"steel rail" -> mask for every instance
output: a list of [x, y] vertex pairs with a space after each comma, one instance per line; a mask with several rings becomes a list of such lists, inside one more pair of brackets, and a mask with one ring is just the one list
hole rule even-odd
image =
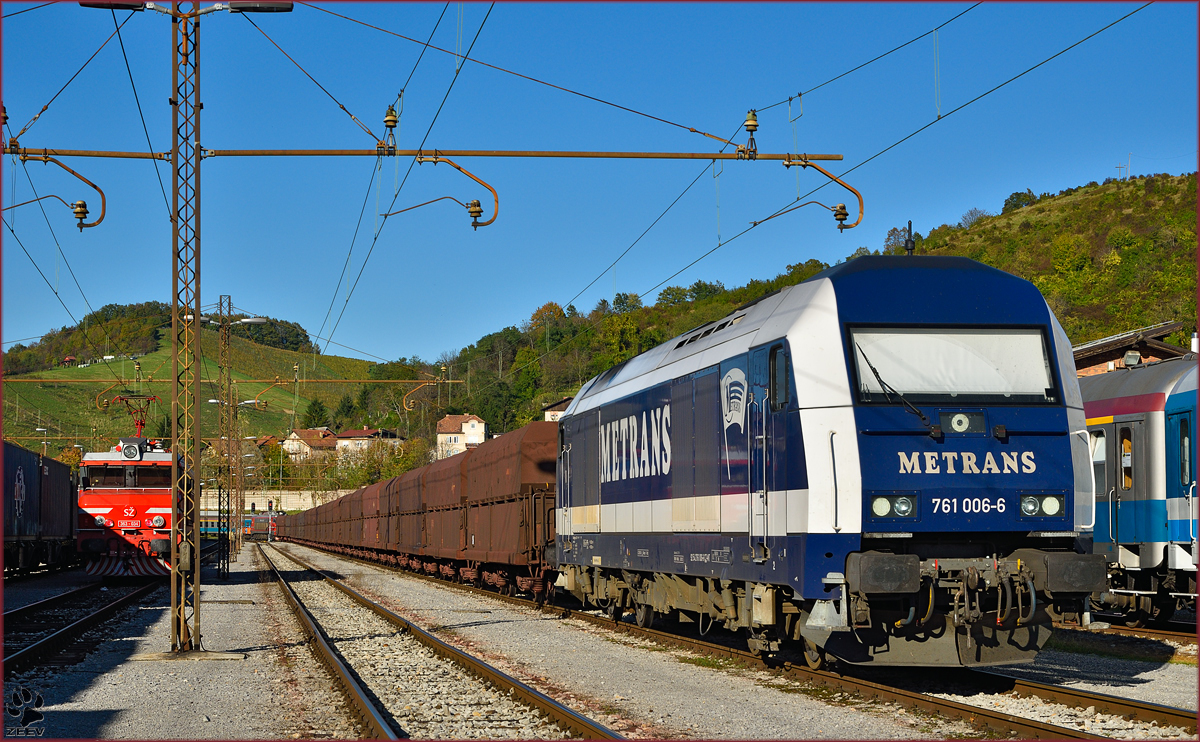
[[624, 738], [611, 730], [559, 703], [529, 686], [482, 661], [442, 641], [425, 630], [366, 597], [296, 556], [280, 551], [282, 555], [317, 575], [346, 595], [392, 624], [410, 633], [418, 641], [440, 656], [462, 666], [473, 674], [499, 688], [508, 690], [519, 700], [527, 705], [535, 707], [554, 721], [586, 739], [607, 739], [620, 740]]
[[[311, 542], [297, 542], [330, 553], [335, 557], [365, 564], [441, 585], [566, 618], [575, 618], [596, 626], [679, 647], [704, 655], [732, 660], [751, 666], [775, 671], [801, 682], [808, 682], [872, 698], [893, 702], [949, 718], [953, 718], [1006, 735], [1013, 733], [1024, 739], [1108, 739], [1100, 735], [1080, 729], [1058, 726], [835, 673], [823, 670], [814, 670], [789, 662], [774, 662], [752, 655], [749, 651], [712, 643], [655, 629], [646, 629], [591, 613], [553, 605], [539, 605], [532, 601], [462, 584], [337, 552]], [[1008, 690], [1072, 706], [1095, 706], [1098, 711], [1146, 721], [1155, 720], [1190, 729], [1196, 729], [1196, 714], [1190, 711], [1106, 695], [1073, 690], [1018, 680], [996, 673], [971, 670], [980, 675], [989, 674], [995, 677], [988, 682], [994, 686], [998, 679], [1013, 683]]]
[[324, 634], [286, 580], [263, 550], [262, 545], [258, 544], [258, 551], [283, 589], [284, 594], [307, 635], [311, 638], [318, 657], [333, 674], [348, 699], [355, 714], [371, 732], [374, 739], [396, 740], [400, 739], [389, 723], [381, 714], [349, 669], [337, 655]]
[[156, 581], [136, 590], [34, 643], [10, 656], [5, 656], [3, 660], [4, 676], [7, 677], [17, 670], [41, 660], [63, 645], [68, 643], [125, 607], [140, 600], [163, 586], [160, 581]]
[[102, 582], [97, 582], [67, 591], [24, 606], [3, 612], [3, 620], [6, 624], [12, 621], [18, 621], [26, 619], [29, 615], [38, 611], [55, 607], [57, 603], [65, 602], [74, 597], [78, 597], [85, 593], [95, 591], [102, 586]]
[[1085, 631], [1090, 634], [1108, 634], [1142, 638], [1154, 640], [1167, 640], [1196, 645], [1198, 640], [1196, 627], [1179, 621], [1179, 630], [1172, 629], [1132, 628], [1124, 626], [1113, 625], [1105, 629], [1092, 629], [1084, 630], [1077, 627], [1063, 627], [1074, 630]]
[[1197, 729], [1197, 714], [1193, 711], [1066, 687], [1043, 684], [1008, 675], [999, 670], [973, 670], [974, 673], [1000, 679], [1003, 691], [1074, 707], [1094, 706], [1097, 712], [1121, 716], [1129, 720], [1137, 720], [1146, 722], [1157, 721], [1159, 725], [1166, 725], [1183, 728], [1194, 735]]

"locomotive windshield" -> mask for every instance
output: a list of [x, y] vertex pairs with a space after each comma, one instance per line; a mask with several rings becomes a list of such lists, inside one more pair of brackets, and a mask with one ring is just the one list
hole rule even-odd
[[90, 488], [162, 488], [171, 486], [171, 470], [169, 466], [146, 466], [96, 465], [81, 468], [81, 478], [86, 478]]
[[[853, 354], [859, 402], [888, 403], [888, 395], [879, 383], [879, 378], [908, 400], [918, 403], [954, 405], [973, 404], [1055, 404], [1059, 400], [1043, 332], [1038, 328], [891, 328], [862, 327], [850, 329], [849, 348], [861, 348], [862, 352]], [[866, 356], [878, 371], [877, 375], [867, 366]]]

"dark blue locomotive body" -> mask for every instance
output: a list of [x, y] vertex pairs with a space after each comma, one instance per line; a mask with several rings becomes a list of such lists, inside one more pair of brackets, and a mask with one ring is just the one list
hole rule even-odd
[[735, 311], [607, 371], [584, 385], [561, 421], [557, 552], [564, 587], [581, 598], [648, 623], [657, 611], [746, 630], [752, 649], [770, 652], [789, 640], [801, 642], [814, 664], [825, 650], [849, 662], [918, 665], [996, 664], [1031, 660], [1047, 639], [1050, 620], [1067, 613], [1083, 619], [1083, 597], [1103, 583], [1104, 561], [1088, 555], [1093, 517], [1084, 416], [1068, 340], [1034, 286], [968, 259], [867, 257], [849, 262]]

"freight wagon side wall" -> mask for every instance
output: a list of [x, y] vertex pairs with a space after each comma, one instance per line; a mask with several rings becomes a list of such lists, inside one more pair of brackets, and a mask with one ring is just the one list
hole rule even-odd
[[425, 471], [423, 492], [425, 511], [426, 554], [446, 558], [458, 558], [466, 543], [463, 519], [464, 487], [464, 465], [474, 453], [470, 451], [433, 463]]
[[39, 463], [40, 455], [5, 441], [4, 446], [4, 529], [6, 541], [35, 539], [38, 535], [39, 507], [42, 468]]
[[[480, 445], [465, 466], [468, 504], [466, 557], [473, 560], [522, 565], [538, 558], [532, 548], [544, 543], [545, 518], [553, 514], [541, 513], [542, 504], [535, 504], [534, 492], [554, 492], [558, 424], [551, 422], [535, 422], [520, 429]], [[552, 494], [545, 506], [553, 507]]]
[[40, 534], [43, 539], [64, 541], [73, 538], [77, 507], [77, 494], [69, 465], [49, 458], [42, 458], [41, 463]]
[[422, 533], [423, 517], [421, 513], [422, 493], [425, 467], [407, 473], [400, 478], [397, 484], [398, 520], [398, 550], [412, 554], [423, 554], [423, 537]]

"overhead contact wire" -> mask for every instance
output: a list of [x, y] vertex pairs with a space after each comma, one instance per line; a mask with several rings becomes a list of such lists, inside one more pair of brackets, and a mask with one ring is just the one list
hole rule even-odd
[[0, 17], [1, 18], [7, 18], [49, 6], [55, 4], [54, 2], [48, 2], [40, 5], [6, 14]]
[[[135, 100], [147, 142], [149, 153], [154, 152], [147, 126], [141, 106], [129, 62], [117, 22], [114, 11], [110, 11], [117, 31], [117, 36]], [[169, 221], [172, 216], [172, 211], [162, 178], [157, 159], [152, 159], [164, 201], [166, 207]]]
[[[377, 159], [376, 169], [372, 170], [372, 177], [367, 190], [355, 230], [346, 259], [329, 307], [327, 313], [317, 334], [318, 339], [325, 339], [319, 337], [327, 323], [332, 313], [338, 293], [341, 289], [343, 279], [349, 266], [352, 253], [362, 221], [369, 198], [376, 174], [379, 169], [381, 160]], [[414, 75], [422, 60], [427, 46], [421, 49], [422, 50], [414, 64], [398, 97], [398, 99], [402, 98], [403, 94]], [[436, 32], [449, 6], [449, 1], [444, 5], [443, 10], [430, 33], [430, 41]], [[377, 227], [375, 231], [377, 237], [379, 231]], [[392, 200], [394, 205], [395, 199]]]
[[[65, 303], [59, 293], [50, 282], [27, 249], [16, 234], [6, 218], [0, 217], [0, 219], [34, 266], [39, 274], [55, 296], [73, 322], [78, 326], [79, 322], [74, 316]], [[114, 376], [119, 383], [124, 382], [106, 362], [105, 366]], [[84, 338], [85, 342], [92, 348], [93, 353], [98, 353], [98, 350], [91, 343], [85, 332]]]
[[361, 121], [348, 110], [344, 105], [293, 58], [285, 51], [264, 31], [253, 20], [249, 14], [240, 14], [290, 61], [319, 88], [365, 132], [376, 141], [380, 141], [378, 137]]
[[134, 11], [131, 11], [129, 15], [117, 28], [84, 63], [52, 97], [32, 119], [21, 129], [16, 138], [23, 136], [49, 107], [99, 53], [118, 32], [134, 15]]
[[[1139, 12], [1154, 2], [1148, 2], [1060, 51], [935, 119], [856, 165], [839, 174], [839, 179], [856, 170], [941, 121], [1042, 66]], [[827, 181], [777, 210], [765, 219], [754, 222], [750, 226], [706, 252], [672, 275], [652, 288], [647, 293], [656, 289], [726, 245], [754, 229], [767, 220], [783, 212], [795, 203], [827, 186], [832, 181]]]
[[[610, 101], [495, 65], [463, 55], [462, 62], [470, 61], [482, 66], [545, 86], [630, 113], [708, 137], [728, 144], [727, 140], [689, 126], [672, 121]], [[300, 4], [363, 26], [415, 43], [420, 44], [452, 56], [459, 56], [455, 52], [361, 21], [309, 3], [301, 1]]]
[[[797, 95], [801, 96], [807, 95], [819, 89], [890, 55], [934, 33], [979, 6], [982, 2], [978, 2], [938, 26], [894, 48], [875, 57], [808, 90]], [[798, 96], [793, 96], [776, 103], [756, 109], [760, 113], [788, 102]]]
[[[338, 319], [330, 333], [330, 338], [334, 335], [347, 306], [364, 272], [380, 234], [387, 222], [387, 217], [384, 217], [384, 222], [376, 233], [364, 261], [339, 314]], [[461, 66], [455, 73], [445, 94], [417, 150], [422, 150], [461, 72]], [[463, 58], [467, 60], [495, 5], [493, 0], [488, 10]], [[396, 191], [389, 207], [391, 211], [417, 160], [415, 156], [411, 161], [403, 179]]]
[[[970, 100], [924, 126], [839, 175], [841, 177], [859, 168], [935, 124], [1049, 62], [1144, 9], [1154, 2], [1148, 2], [1044, 60]], [[681, 274], [724, 246], [734, 241], [762, 224], [765, 219], [755, 223], [709, 250], [646, 291], [643, 295], [647, 295]], [[539, 361], [594, 329], [603, 321], [602, 317], [570, 338], [561, 342], [552, 349], [524, 365], [510, 369], [510, 375]], [[803, 196], [799, 196], [792, 202], [777, 210], [770, 216], [774, 216], [788, 209], [792, 204], [825, 187], [828, 181]], [[471, 396], [495, 385], [497, 381], [473, 392]]]
[[[45, 219], [58, 253], [72, 278], [90, 314], [95, 311], [91, 306], [65, 254], [62, 250], [49, 218], [40, 199], [38, 204]], [[28, 164], [24, 161], [22, 165], [34, 196], [38, 196], [36, 188], [28, 171]], [[100, 324], [101, 328], [111, 347], [121, 349], [119, 345], [115, 342], [109, 333], [105, 324]], [[109, 362], [103, 361], [107, 367]], [[85, 340], [88, 338], [85, 331]]]

